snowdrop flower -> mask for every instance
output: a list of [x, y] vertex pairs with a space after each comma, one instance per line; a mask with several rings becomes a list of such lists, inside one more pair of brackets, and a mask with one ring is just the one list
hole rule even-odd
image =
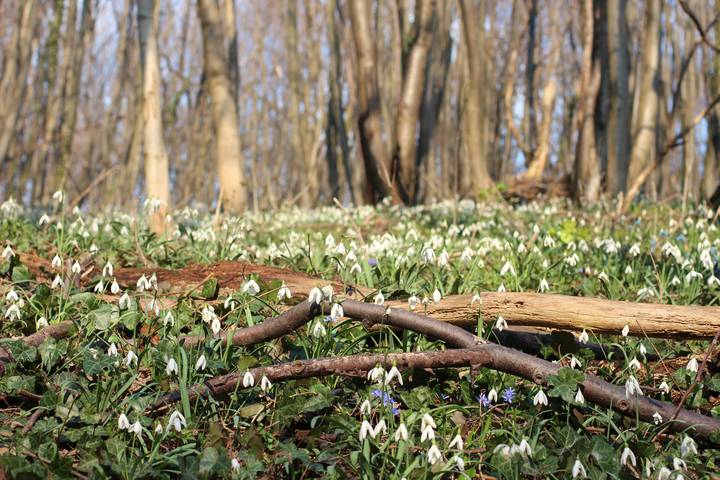
[[195, 368], [197, 371], [201, 371], [205, 369], [207, 365], [207, 363], [206, 358], [204, 354], [201, 354], [201, 355], [197, 360], [195, 364]]
[[548, 405], [548, 401], [547, 397], [541, 387], [536, 394], [533, 399], [533, 403], [535, 406], [539, 405], [543, 405], [547, 406]]
[[136, 289], [140, 292], [142, 292], [151, 287], [151, 286], [144, 274], [137, 280], [136, 285]]
[[259, 286], [255, 280], [252, 279], [243, 284], [242, 289], [241, 288], [242, 293], [253, 295], [257, 295], [260, 291], [260, 287]]
[[360, 265], [356, 262], [357, 263], [354, 263], [350, 270], [350, 274], [359, 274], [361, 273], [361, 269]]
[[409, 436], [407, 428], [404, 423], [401, 422], [397, 429], [395, 433], [394, 438], [396, 442], [399, 442], [400, 440], [407, 441]]
[[41, 226], [49, 223], [50, 222], [50, 218], [47, 214], [43, 214], [39, 220], [38, 225]]
[[186, 418], [178, 411], [176, 410], [171, 414], [168, 425], [168, 429], [172, 426], [178, 433], [183, 429], [181, 428], [187, 427]]
[[172, 311], [168, 311], [165, 315], [163, 321], [163, 325], [166, 326], [169, 324], [170, 326], [174, 326], [175, 322], [175, 319], [173, 313], [172, 315]]
[[53, 258], [51, 263], [51, 267], [56, 270], [61, 268], [62, 264], [62, 261], [60, 257], [56, 254]]
[[581, 478], [585, 478], [587, 477], [587, 473], [585, 468], [583, 464], [581, 463], [579, 459], [576, 459], [572, 468], [572, 473], [573, 479], [580, 477]]
[[623, 328], [621, 332], [621, 333], [623, 337], [627, 337], [629, 333], [630, 329], [628, 324], [626, 324]]
[[361, 414], [365, 415], [369, 415], [371, 412], [372, 408], [370, 403], [368, 399], [366, 399], [361, 403], [360, 408], [360, 410]]
[[428, 425], [432, 427], [433, 428], [437, 428], [435, 423], [434, 420], [430, 414], [426, 413], [425, 412], [421, 418], [421, 425], [422, 429], [425, 429]]
[[685, 284], [689, 284], [694, 280], [703, 278], [701, 273], [697, 272], [697, 271], [692, 270], [686, 275], [685, 280]]
[[628, 252], [630, 256], [634, 258], [640, 255], [640, 247], [638, 243], [634, 243], [630, 248]]
[[209, 305], [205, 305], [201, 311], [201, 315], [203, 322], [207, 323], [211, 323], [217, 316], [214, 311], [213, 307]]
[[133, 363], [137, 364], [138, 360], [137, 356], [133, 350], [129, 350], [125, 358], [125, 366], [130, 367]]
[[496, 321], [495, 326], [499, 331], [502, 331], [508, 327], [508, 325], [504, 318], [501, 316], [499, 316]]
[[542, 293], [544, 293], [549, 290], [549, 285], [546, 279], [544, 277], [540, 282], [539, 287], [539, 291]]
[[336, 303], [332, 306], [331, 310], [331, 314], [330, 315], [333, 321], [336, 321], [344, 316], [344, 311], [341, 304]]
[[110, 292], [114, 295], [117, 295], [120, 291], [120, 287], [115, 278], [114, 278], [110, 288]]
[[6, 300], [10, 302], [14, 302], [18, 301], [19, 297], [17, 293], [12, 289], [6, 294]]
[[112, 263], [108, 260], [103, 268], [102, 273], [103, 276], [113, 276], [114, 269]]
[[241, 468], [241, 465], [237, 458], [233, 458], [231, 461], [231, 466], [232, 470], [236, 473], [240, 472]]
[[212, 333], [216, 336], [218, 335], [221, 330], [221, 323], [218, 317], [216, 315], [212, 320], [210, 328], [211, 328]]
[[59, 287], [63, 287], [64, 285], [64, 283], [60, 275], [56, 275], [51, 285], [51, 289], [55, 289]]
[[670, 283], [673, 286], [677, 286], [681, 284], [681, 283], [680, 279], [676, 276], [674, 276]]
[[511, 451], [510, 447], [506, 444], [499, 444], [494, 448], [493, 452], [494, 454], [500, 452], [503, 456], [508, 457], [510, 456]]
[[690, 436], [685, 436], [682, 441], [680, 447], [681, 457], [685, 458], [686, 457], [692, 454], [698, 455], [697, 445], [694, 440]]
[[113, 341], [113, 343], [111, 343], [107, 351], [107, 355], [110, 356], [117, 356], [118, 354], [118, 350], [116, 345]]
[[606, 283], [609, 283], [609, 278], [605, 272], [603, 271], [598, 275], [598, 279], [599, 279]]
[[94, 292], [98, 294], [104, 293], [103, 292], [104, 290], [104, 286], [102, 280], [100, 280], [96, 285], [94, 288]]
[[437, 260], [438, 267], [439, 266], [443, 268], [447, 266], [449, 262], [449, 257], [450, 259], [448, 252], [444, 249], [439, 256]]
[[322, 337], [326, 335], [326, 330], [322, 323], [320, 321], [316, 322], [312, 330], [312, 334], [314, 337], [318, 338]]
[[52, 195], [52, 199], [56, 201], [58, 203], [56, 204], [61, 204], [63, 202], [65, 195], [63, 191], [61, 190], [56, 190]]
[[629, 368], [636, 370], [640, 370], [641, 366], [640, 362], [638, 361], [636, 357], [632, 357], [634, 358], [629, 362]]
[[127, 417], [123, 412], [119, 417], [118, 420], [118, 428], [121, 430], [128, 430], [130, 427], [130, 423]]
[[639, 351], [641, 355], [646, 356], [647, 354], [647, 350], [644, 344], [642, 343], [640, 343], [639, 347]]
[[319, 288], [315, 287], [309, 292], [308, 302], [312, 304], [319, 304], [322, 302], [323, 294], [322, 292]]
[[439, 290], [437, 289], [435, 289], [432, 295], [432, 299], [434, 303], [439, 303], [442, 298], [442, 296]]
[[42, 316], [37, 320], [36, 325], [36, 329], [39, 330], [47, 326], [48, 326], [48, 322], [46, 318]]
[[626, 446], [623, 451], [621, 455], [621, 459], [620, 462], [623, 466], [627, 465], [628, 461], [629, 461], [632, 466], [635, 467], [636, 465], [636, 459], [635, 455], [632, 450], [628, 447]]
[[71, 272], [75, 274], [80, 274], [81, 272], [81, 267], [78, 261], [75, 261], [72, 266], [71, 268]]
[[442, 457], [441, 453], [437, 447], [437, 446], [433, 444], [429, 449], [427, 454], [428, 458], [428, 464], [433, 465], [443, 458]]
[[[517, 447], [517, 452], [521, 454], [524, 458], [527, 457], [532, 457], [532, 449], [530, 445], [525, 438], [523, 438], [520, 443]], [[511, 454], [512, 452], [512, 447], [511, 449]]]
[[633, 271], [632, 267], [628, 264], [625, 269], [624, 271], [625, 275], [630, 275], [634, 272]]
[[414, 295], [412, 295], [408, 300], [409, 309], [413, 312], [416, 308], [419, 301], [420, 301], [418, 297]]
[[272, 384], [271, 382], [266, 375], [263, 375], [261, 379], [260, 386], [262, 391], [266, 393], [272, 388]]
[[423, 442], [427, 440], [431, 441], [435, 439], [435, 433], [433, 428], [431, 425], [427, 425], [422, 429], [421, 436], [421, 442]]
[[359, 435], [359, 439], [362, 443], [367, 437], [369, 435], [374, 438], [373, 433], [373, 429], [371, 425], [367, 420], [363, 420], [360, 430]]
[[691, 372], [697, 372], [699, 367], [697, 359], [693, 358], [691, 358], [688, 362], [686, 366], [686, 369]]
[[283, 283], [278, 291], [277, 296], [278, 300], [286, 299], [290, 299], [292, 296], [290, 289]]
[[673, 461], [673, 466], [674, 470], [683, 470], [687, 468], [686, 462], [680, 458], [674, 456]]
[[580, 361], [573, 355], [572, 354], [570, 364], [571, 368], [581, 367], [582, 365]]
[[509, 272], [511, 275], [515, 276], [516, 272], [512, 264], [508, 261], [506, 261], [504, 265], [502, 267], [500, 272], [500, 276], [505, 276], [505, 274]]
[[383, 305], [385, 300], [384, 296], [382, 293], [382, 291], [378, 291], [378, 292], [374, 297], [374, 303], [377, 305]]
[[498, 402], [497, 401], [497, 390], [496, 390], [493, 388], [488, 394], [488, 401], [494, 403]]
[[8, 260], [16, 255], [15, 254], [13, 250], [10, 246], [11, 245], [7, 245], [4, 249], [2, 253], [2, 257], [7, 260]]
[[323, 298], [329, 302], [332, 302], [334, 295], [333, 289], [332, 285], [327, 285], [323, 287], [322, 287], [321, 291], [323, 295]]
[[579, 342], [584, 343], [588, 343], [589, 339], [589, 336], [585, 329], [584, 328], [580, 336], [579, 337]]
[[585, 403], [584, 395], [582, 393], [581, 389], [578, 388], [577, 392], [574, 398], [575, 402], [576, 402], [581, 405]]
[[670, 390], [670, 388], [666, 381], [664, 381], [660, 384], [659, 389], [666, 394], [669, 394]]
[[711, 275], [708, 279], [707, 283], [708, 287], [712, 287], [716, 286], [720, 287], [720, 279], [714, 275]]
[[403, 385], [403, 379], [401, 373], [396, 367], [397, 366], [393, 366], [388, 372], [388, 373], [385, 378], [385, 384], [388, 385], [392, 382], [393, 378], [397, 378], [400, 385]]
[[378, 423], [373, 429], [372, 434], [371, 436], [374, 438], [381, 433], [386, 434], [387, 430], [386, 423], [384, 419], [381, 419]]
[[160, 422], [157, 422], [156, 426], [154, 430], [154, 431], [156, 434], [160, 434], [163, 432], [163, 428]]
[[506, 288], [505, 288], [504, 284], [501, 284], [498, 288], [497, 292], [501, 293], [505, 293], [506, 292]]
[[170, 376], [170, 375], [174, 374], [177, 375], [178, 373], [178, 367], [177, 363], [174, 358], [170, 358], [167, 362], [166, 369], [165, 368], [166, 375]]
[[457, 434], [453, 439], [449, 445], [449, 448], [456, 448], [459, 450], [463, 450], [464, 446], [464, 443], [460, 434]]
[[653, 423], [657, 425], [661, 424], [663, 420], [662, 416], [657, 412], [654, 412], [653, 417]]
[[128, 431], [135, 434], [138, 438], [141, 437], [142, 433], [142, 427], [139, 421], [136, 421], [133, 425], [128, 428]]
[[625, 384], [626, 397], [629, 398], [635, 395], [644, 395], [637, 380], [634, 376], [630, 375], [628, 379]]
[[643, 299], [647, 297], [653, 297], [655, 296], [655, 292], [650, 288], [646, 287], [639, 289], [637, 293], [638, 299]]
[[118, 302], [118, 304], [120, 309], [124, 309], [128, 308], [130, 303], [130, 299], [126, 291], [120, 298]]
[[253, 375], [249, 370], [247, 371], [246, 371], [243, 377], [243, 381], [242, 383], [244, 388], [248, 388], [254, 386], [255, 380]]
[[471, 305], [475, 304], [476, 303], [482, 303], [482, 301], [480, 295], [476, 293], [473, 296], [471, 299]]
[[385, 372], [383, 368], [379, 365], [368, 371], [367, 377], [369, 381], [375, 382], [379, 382], [382, 378]]

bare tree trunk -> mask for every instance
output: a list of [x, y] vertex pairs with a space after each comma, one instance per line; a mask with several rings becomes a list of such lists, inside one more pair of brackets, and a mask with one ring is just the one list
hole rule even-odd
[[36, 10], [34, 0], [26, 0], [19, 3], [19, 17], [17, 27], [14, 31], [10, 50], [6, 56], [3, 76], [0, 82], [0, 124], [2, 128], [0, 132], [0, 166], [4, 163], [17, 128], [18, 119], [27, 88], [27, 78], [31, 65], [32, 41]]
[[468, 94], [464, 115], [466, 125], [464, 138], [470, 171], [466, 173], [470, 178], [471, 196], [477, 195], [478, 191], [492, 188], [493, 182], [488, 169], [487, 136], [482, 134], [486, 132], [489, 113], [485, 99], [488, 83], [485, 66], [487, 61], [486, 50], [483, 37], [484, 19], [481, 13], [484, 6], [477, 7], [473, 0], [460, 0], [460, 8], [466, 59], [468, 65], [469, 77], [467, 84]]
[[148, 199], [158, 200], [164, 204], [152, 215], [152, 230], [159, 234], [165, 231], [165, 215], [170, 204], [169, 163], [163, 138], [162, 111], [160, 95], [160, 86], [159, 51], [157, 43], [157, 37], [159, 17], [159, 2], [155, 0], [138, 0], [138, 29], [143, 82], [144, 154], [144, 165], [146, 192]]
[[228, 53], [230, 76], [230, 80], [232, 88], [233, 97], [237, 106], [240, 83], [240, 78], [238, 52], [238, 46], [236, 20], [235, 0], [223, 0], [224, 14], [223, 16], [224, 36], [228, 43]]
[[[720, 107], [716, 107], [711, 111], [708, 121], [708, 136], [707, 149], [704, 161], [704, 169], [701, 188], [703, 193], [703, 197], [707, 202], [720, 186]], [[707, 66], [705, 75], [706, 77], [706, 84], [709, 98], [713, 98], [720, 95], [720, 53], [716, 52], [709, 54], [713, 56], [712, 60], [703, 62]], [[714, 28], [715, 38], [720, 40], [720, 22], [717, 22]], [[715, 11], [720, 11], [720, 0], [716, 0], [714, 4]]]
[[213, 120], [215, 131], [216, 152], [218, 167], [218, 175], [222, 195], [221, 200], [227, 210], [237, 213], [245, 209], [247, 200], [246, 185], [242, 150], [238, 128], [238, 117], [237, 108], [233, 99], [227, 56], [227, 51], [224, 47], [222, 23], [219, 7], [215, 0], [198, 0], [198, 9], [202, 27], [204, 62], [204, 69], [207, 77], [212, 103]]
[[636, 122], [632, 127], [632, 146], [629, 167], [629, 178], [637, 178], [643, 169], [657, 154], [655, 146], [659, 97], [658, 91], [660, 26], [660, 5], [659, 0], [648, 0], [645, 4], [645, 15], [642, 47], [640, 51], [640, 65], [636, 84], [638, 101], [637, 110], [637, 115], [632, 114]]
[[627, 0], [606, 0], [607, 36], [607, 58], [608, 62], [606, 67], [608, 86], [608, 109], [606, 122], [607, 140], [607, 150], [606, 189], [612, 195], [616, 195], [626, 188], [630, 147], [630, 116], [631, 98], [629, 88], [629, 74], [630, 64], [628, 46], [628, 29], [626, 16]]
[[576, 159], [574, 189], [574, 197], [581, 202], [594, 202], [599, 198], [601, 177], [599, 160], [596, 153], [594, 124], [593, 123], [596, 99], [600, 84], [600, 75], [598, 63], [593, 61], [593, 43], [594, 23], [593, 0], [582, 0], [582, 25], [583, 51], [578, 93], [579, 100], [578, 119], [578, 132], [579, 136], [576, 151]]
[[[688, 201], [696, 197], [697, 185], [696, 179], [697, 169], [697, 164], [696, 159], [697, 153], [694, 132], [690, 132], [685, 138], [683, 145], [683, 171], [682, 194], [682, 208], [685, 213]], [[690, 67], [681, 86], [682, 95], [681, 96], [682, 105], [681, 118], [681, 128], [685, 129], [693, 122], [697, 100], [697, 77], [695, 67]], [[695, 33], [694, 29], [689, 19], [686, 19], [685, 38], [685, 45], [691, 44], [694, 39]]]
[[[528, 32], [525, 71], [525, 100], [524, 117], [523, 121], [525, 138], [528, 145], [536, 145], [537, 137], [537, 132], [535, 108], [535, 74], [536, 70], [535, 57], [537, 30], [538, 8], [538, 0], [526, 0], [529, 5], [528, 13], [527, 34]], [[527, 157], [525, 161], [531, 161]]]
[[383, 143], [382, 134], [380, 95], [378, 87], [375, 48], [370, 23], [370, 10], [368, 0], [358, 0], [350, 2], [350, 13], [355, 50], [357, 57], [357, 74], [356, 81], [359, 135], [366, 175], [366, 201], [373, 203], [385, 198], [392, 193], [392, 184], [389, 173], [389, 164], [387, 152]]

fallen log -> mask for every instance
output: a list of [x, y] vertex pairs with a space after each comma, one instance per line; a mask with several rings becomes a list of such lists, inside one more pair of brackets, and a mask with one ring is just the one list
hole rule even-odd
[[[443, 298], [438, 304], [428, 304], [426, 313], [436, 319], [446, 321], [459, 326], [476, 326], [479, 314], [485, 322], [495, 322], [501, 315], [509, 326], [517, 325], [577, 331], [587, 330], [599, 334], [619, 335], [625, 326], [629, 326], [629, 335], [644, 337], [711, 339], [720, 328], [720, 307], [663, 305], [609, 300], [551, 294], [512, 292], [482, 292], [479, 302], [472, 303], [472, 295], [454, 295]], [[387, 305], [405, 308], [408, 302], [391, 300]]]
[[[532, 381], [539, 385], [545, 385], [549, 375], [558, 374], [559, 365], [503, 346], [487, 342], [457, 326], [403, 310], [349, 300], [342, 302], [346, 317], [414, 331], [443, 341], [452, 348], [482, 352], [479, 356], [460, 354], [452, 361], [440, 355], [423, 355], [423, 365], [439, 367], [462, 364], [478, 364]], [[672, 431], [692, 430], [697, 437], [718, 444], [716, 436], [720, 428], [720, 420], [688, 410], [678, 408], [672, 404], [640, 395], [627, 396], [625, 388], [611, 384], [594, 375], [586, 374], [584, 381], [579, 384], [587, 400], [631, 418], [638, 418], [646, 422], [657, 422], [656, 416], [660, 415], [662, 424]], [[372, 362], [364, 355], [309, 360], [258, 368], [250, 370], [256, 378], [265, 375], [272, 380], [284, 380], [339, 373], [344, 369], [369, 370]], [[224, 394], [243, 387], [241, 381], [244, 371], [216, 377], [190, 388], [191, 400], [210, 395]], [[297, 328], [315, 317], [317, 310], [309, 307], [306, 302], [284, 312]], [[159, 416], [180, 398], [176, 391], [158, 398], [149, 408], [148, 415]], [[255, 338], [267, 339], [269, 331], [284, 336], [284, 330], [272, 325]], [[387, 361], [380, 361], [384, 366], [391, 366]], [[390, 354], [383, 354], [387, 360]], [[241, 330], [234, 335], [242, 334]]]
[[[438, 320], [446, 321], [459, 326], [472, 327], [477, 325], [478, 315], [486, 322], [495, 322], [499, 316], [503, 317], [509, 326], [524, 326], [549, 329], [577, 331], [587, 330], [599, 334], [619, 335], [625, 324], [630, 328], [630, 335], [642, 337], [711, 339], [720, 326], [720, 307], [686, 306], [666, 305], [618, 301], [561, 295], [517, 292], [481, 292], [479, 302], [472, 303], [473, 295], [452, 295], [445, 297], [437, 304], [429, 303], [426, 308], [418, 306], [418, 312], [425, 312]], [[257, 265], [245, 262], [226, 261], [210, 265], [197, 265], [178, 270], [121, 269], [117, 273], [118, 281], [127, 285], [133, 285], [141, 275], [150, 275], [155, 272], [160, 283], [166, 282], [172, 285], [173, 290], [193, 288], [209, 277], [216, 278], [223, 289], [239, 289], [249, 275], [255, 275], [265, 281], [281, 280], [289, 287], [295, 300], [305, 299], [313, 287], [332, 284], [337, 293], [352, 291], [365, 298], [374, 292], [366, 287], [348, 286], [337, 280], [324, 280], [282, 268]], [[407, 308], [407, 300], [393, 300], [385, 302], [388, 306]]]

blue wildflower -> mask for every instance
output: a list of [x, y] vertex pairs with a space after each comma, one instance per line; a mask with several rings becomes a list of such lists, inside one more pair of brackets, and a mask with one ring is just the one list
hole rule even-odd
[[370, 257], [367, 262], [369, 266], [374, 267], [378, 264], [378, 262], [376, 258]]
[[487, 396], [487, 394], [483, 392], [480, 395], [476, 397], [481, 406], [485, 407], [489, 407], [491, 403]]
[[510, 387], [506, 389], [505, 389], [502, 394], [501, 396], [504, 401], [508, 403], [512, 403], [514, 399], [516, 394], [515, 390], [511, 387]]

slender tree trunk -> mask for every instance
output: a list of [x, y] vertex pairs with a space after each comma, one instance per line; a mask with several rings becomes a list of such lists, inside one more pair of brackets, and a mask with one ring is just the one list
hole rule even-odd
[[488, 169], [488, 160], [487, 135], [482, 134], [486, 132], [489, 112], [486, 108], [487, 104], [485, 97], [487, 91], [488, 79], [486, 74], [487, 50], [484, 44], [484, 17], [481, 13], [485, 5], [478, 8], [474, 0], [459, 0], [464, 43], [469, 76], [467, 84], [468, 90], [464, 116], [466, 124], [464, 137], [466, 153], [468, 157], [471, 195], [476, 195], [479, 190], [486, 190], [492, 188], [493, 182]]
[[[682, 205], [683, 211], [686, 211], [688, 201], [696, 198], [697, 184], [696, 180], [697, 168], [697, 155], [695, 137], [694, 132], [690, 132], [684, 139], [683, 150]], [[682, 94], [681, 99], [682, 103], [681, 108], [681, 128], [688, 128], [692, 123], [694, 119], [697, 100], [697, 80], [696, 69], [691, 66], [688, 70], [681, 86]], [[684, 34], [685, 45], [692, 43], [695, 36], [695, 31], [690, 21], [686, 20], [685, 36]]]
[[27, 78], [31, 65], [33, 28], [35, 23], [36, 7], [34, 0], [25, 0], [19, 4], [19, 17], [17, 27], [14, 31], [10, 50], [6, 56], [3, 76], [0, 82], [0, 127], [0, 166], [4, 163], [17, 128], [18, 119], [27, 88]]
[[227, 56], [227, 51], [224, 47], [222, 23], [219, 7], [215, 0], [198, 0], [198, 9], [202, 27], [204, 63], [204, 67], [212, 100], [212, 112], [215, 131], [216, 153], [220, 186], [222, 194], [221, 200], [226, 209], [234, 213], [245, 210], [247, 198], [243, 156], [238, 127], [238, 112], [233, 98]]
[[155, 0], [138, 0], [138, 29], [143, 82], [143, 107], [142, 111], [144, 122], [144, 165], [146, 194], [148, 199], [161, 201], [163, 205], [152, 215], [152, 230], [161, 235], [165, 230], [165, 215], [170, 205], [169, 163], [163, 136], [162, 113], [160, 85], [159, 52], [157, 41], [157, 37], [159, 17], [159, 2]]
[[659, 0], [648, 0], [645, 4], [645, 14], [642, 46], [639, 60], [638, 79], [636, 83], [638, 103], [637, 108], [637, 115], [633, 115], [636, 121], [632, 126], [632, 147], [629, 166], [629, 178], [637, 178], [645, 166], [655, 158], [655, 145], [659, 100], [658, 85], [659, 65], [660, 5]]
[[[535, 59], [537, 36], [538, 0], [527, 0], [528, 4], [528, 18], [527, 31], [528, 35], [526, 56], [525, 73], [525, 88], [524, 131], [527, 144], [531, 146], [536, 145], [537, 137], [537, 131], [535, 107], [535, 76], [536, 68]], [[531, 161], [527, 157], [525, 161]]]
[[[708, 120], [708, 136], [707, 149], [704, 160], [704, 169], [701, 188], [703, 192], [703, 198], [708, 202], [716, 190], [720, 188], [720, 107], [715, 107], [710, 114]], [[715, 52], [708, 55], [712, 55], [712, 61], [705, 61], [706, 69], [706, 83], [709, 98], [714, 98], [720, 94], [720, 53]], [[717, 22], [714, 27], [715, 38], [720, 40], [720, 22]], [[720, 11], [720, 0], [715, 0], [714, 4], [715, 12]]]
[[627, 0], [607, 0], [606, 4], [607, 34], [607, 57], [608, 61], [606, 70], [608, 85], [608, 109], [606, 122], [607, 140], [607, 150], [606, 189], [613, 196], [625, 190], [627, 180], [630, 145], [630, 116], [631, 98], [629, 88], [629, 74], [630, 64], [628, 46], [628, 29], [626, 16]]
[[600, 84], [600, 73], [598, 63], [593, 61], [594, 16], [593, 0], [583, 0], [581, 5], [582, 11], [582, 35], [583, 43], [582, 60], [579, 84], [578, 95], [580, 102], [578, 113], [578, 141], [576, 149], [576, 157], [574, 191], [575, 198], [582, 202], [594, 202], [599, 198], [601, 178], [599, 159], [596, 152], [594, 124], [593, 123], [596, 99]]
[[372, 203], [378, 202], [392, 193], [388, 156], [382, 137], [382, 133], [380, 95], [378, 85], [375, 49], [370, 22], [370, 8], [368, 0], [357, 0], [350, 2], [350, 14], [355, 50], [357, 57], [357, 71], [356, 82], [359, 135], [366, 175], [366, 201]]

